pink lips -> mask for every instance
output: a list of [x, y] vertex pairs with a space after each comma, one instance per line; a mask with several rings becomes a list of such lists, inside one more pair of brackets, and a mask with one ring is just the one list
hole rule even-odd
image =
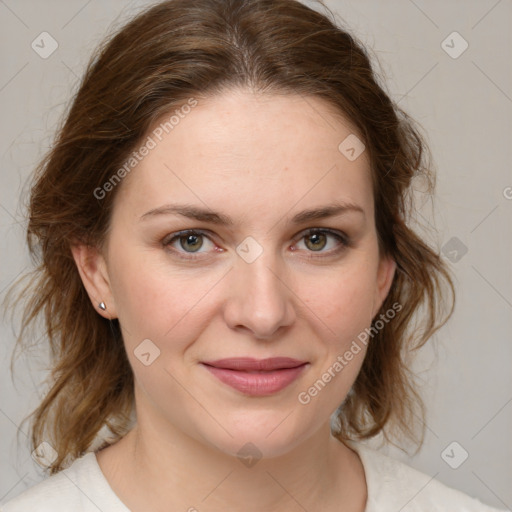
[[272, 358], [259, 360], [251, 358], [231, 358], [205, 362], [202, 363], [210, 372], [222, 382], [245, 394], [255, 396], [262, 396], [274, 394], [288, 386], [298, 377], [305, 367], [307, 362], [285, 357]]

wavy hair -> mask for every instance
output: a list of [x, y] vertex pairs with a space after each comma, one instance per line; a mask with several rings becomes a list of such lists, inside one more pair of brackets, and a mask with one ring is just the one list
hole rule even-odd
[[[190, 97], [203, 98], [240, 86], [259, 93], [292, 94], [320, 98], [336, 112], [349, 119], [364, 142], [370, 161], [379, 251], [397, 261], [397, 270], [381, 313], [399, 302], [403, 309], [371, 339], [363, 365], [352, 388], [336, 414], [338, 421], [334, 433], [338, 439], [368, 439], [381, 432], [389, 440], [408, 438], [421, 446], [424, 439], [424, 407], [407, 356], [426, 342], [452, 315], [456, 301], [452, 277], [442, 257], [409, 226], [414, 210], [413, 179], [422, 178], [430, 198], [436, 185], [427, 147], [418, 127], [387, 94], [372, 66], [368, 52], [320, 0], [315, 9], [295, 0], [170, 0], [150, 6], [127, 22], [96, 49], [58, 128], [53, 144], [36, 169], [31, 184], [28, 210], [27, 244], [35, 265], [9, 292], [11, 306], [23, 305], [23, 314], [15, 350], [25, 348], [38, 318], [44, 320], [44, 346], [50, 347], [51, 363], [47, 392], [30, 416], [32, 449], [45, 440], [57, 450], [57, 458], [47, 467], [53, 475], [90, 449], [104, 426], [112, 434], [99, 448], [121, 438], [129, 429], [134, 407], [133, 375], [125, 351], [118, 320], [107, 320], [96, 313], [84, 288], [70, 249], [75, 240], [100, 247], [107, 237], [113, 202], [122, 183], [99, 200], [93, 192], [107, 182], [122, 166], [158, 119], [183, 105]], [[444, 287], [452, 293], [445, 304]]]

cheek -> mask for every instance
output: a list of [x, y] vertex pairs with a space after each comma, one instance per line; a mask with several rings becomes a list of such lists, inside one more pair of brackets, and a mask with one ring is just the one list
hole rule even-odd
[[335, 271], [327, 273], [320, 278], [313, 278], [302, 281], [298, 295], [305, 298], [304, 302], [307, 306], [322, 322], [328, 333], [341, 343], [358, 334], [361, 330], [370, 325], [372, 316], [373, 302], [375, 291], [375, 277], [373, 269], [374, 263], [366, 260], [350, 265], [342, 266]]
[[[172, 351], [181, 350], [190, 339], [194, 339], [194, 331], [200, 332], [206, 318], [205, 309], [209, 305], [206, 295], [218, 280], [220, 276], [208, 274], [195, 274], [187, 270], [172, 269], [162, 265], [156, 258], [152, 260], [147, 254], [134, 252], [124, 252], [116, 259], [111, 281], [119, 319], [124, 331], [127, 347], [135, 346], [146, 338], [153, 340], [159, 347], [164, 348], [164, 340], [172, 340]], [[186, 328], [188, 336], [180, 343], [181, 331]]]

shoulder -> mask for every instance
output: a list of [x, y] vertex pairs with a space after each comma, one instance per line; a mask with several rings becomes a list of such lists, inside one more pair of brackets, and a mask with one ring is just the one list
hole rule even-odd
[[107, 504], [109, 511], [123, 512], [129, 510], [120, 503], [112, 503], [112, 492], [102, 474], [94, 452], [90, 452], [75, 460], [69, 467], [56, 474], [49, 477], [23, 492], [0, 507], [0, 512], [24, 512], [28, 511], [39, 512], [56, 512], [73, 510], [75, 512], [96, 512]]
[[383, 512], [400, 510], [404, 512], [430, 512], [434, 510], [438, 512], [500, 512], [498, 509], [485, 505], [481, 501], [453, 488], [449, 487], [432, 477], [413, 468], [402, 462], [358, 442], [351, 441], [346, 443], [351, 448], [358, 453], [364, 467], [368, 491], [368, 498], [366, 512]]

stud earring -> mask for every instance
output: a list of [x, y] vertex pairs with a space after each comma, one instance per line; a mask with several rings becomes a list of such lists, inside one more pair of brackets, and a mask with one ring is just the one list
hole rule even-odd
[[106, 310], [106, 306], [104, 302], [102, 302], [98, 304], [99, 309], [100, 309], [104, 311]]

